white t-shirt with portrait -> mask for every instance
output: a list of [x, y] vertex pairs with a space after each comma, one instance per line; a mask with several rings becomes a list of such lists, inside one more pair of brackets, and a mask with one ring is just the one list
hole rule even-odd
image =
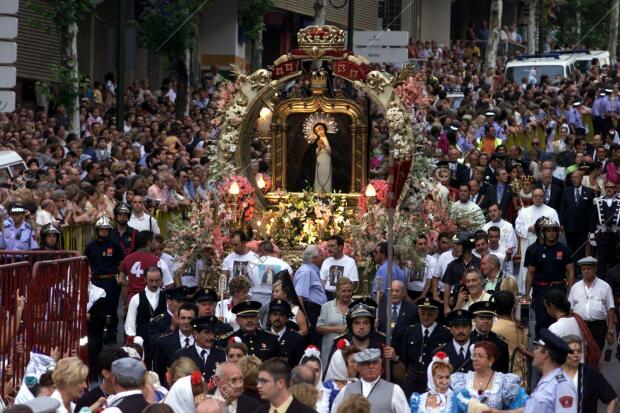
[[275, 275], [281, 271], [286, 270], [291, 276], [293, 273], [291, 266], [287, 263], [279, 258], [270, 256], [264, 256], [259, 258], [255, 265], [250, 265], [249, 277], [251, 284], [251, 292], [254, 298], [255, 295], [263, 295], [267, 297], [267, 304], [270, 300]]
[[258, 262], [259, 258], [257, 254], [249, 250], [246, 254], [241, 255], [234, 252], [225, 257], [222, 266], [222, 270], [229, 272], [229, 282], [233, 278], [241, 275], [250, 278], [250, 272], [252, 267]]
[[359, 280], [357, 267], [354, 259], [344, 254], [341, 259], [337, 259], [330, 257], [324, 260], [320, 270], [320, 276], [322, 281], [325, 281], [325, 290], [333, 292], [335, 291], [335, 286], [338, 280], [339, 279], [344, 276], [354, 282], [358, 282]]

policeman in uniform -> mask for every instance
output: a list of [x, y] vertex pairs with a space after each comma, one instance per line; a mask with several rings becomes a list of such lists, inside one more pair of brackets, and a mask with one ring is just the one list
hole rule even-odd
[[286, 357], [291, 368], [298, 365], [304, 352], [305, 342], [304, 338], [298, 333], [292, 330], [288, 324], [289, 320], [293, 315], [290, 304], [284, 300], [279, 299], [270, 301], [268, 315], [271, 328], [270, 332], [277, 336], [280, 347], [280, 356]]
[[135, 244], [138, 231], [127, 224], [131, 216], [132, 211], [130, 205], [125, 202], [121, 202], [114, 208], [114, 217], [115, 219], [114, 228], [111, 232], [111, 238], [122, 246], [126, 256], [127, 255], [135, 251]]
[[432, 298], [427, 297], [418, 303], [418, 310], [420, 323], [408, 327], [404, 335], [403, 346], [399, 353], [402, 360], [407, 369], [403, 389], [407, 398], [414, 392], [423, 393], [426, 391], [427, 379], [427, 369], [435, 353], [453, 340], [450, 331], [436, 321], [439, 314], [440, 303]]
[[452, 340], [444, 346], [441, 350], [448, 355], [450, 363], [453, 367], [455, 372], [460, 372], [465, 373], [473, 370], [473, 366], [471, 358], [470, 347], [471, 342], [470, 335], [472, 331], [472, 325], [473, 315], [470, 311], [458, 309], [451, 312], [447, 317], [450, 331], [452, 335]]
[[553, 320], [548, 314], [544, 305], [544, 294], [551, 289], [559, 289], [565, 292], [574, 284], [574, 265], [571, 257], [572, 253], [568, 245], [558, 242], [559, 224], [546, 217], [540, 224], [543, 242], [530, 245], [527, 249], [525, 255], [525, 264], [527, 268], [525, 297], [529, 297], [532, 290], [532, 295], [536, 320], [535, 330], [537, 335], [541, 329], [550, 326]]
[[232, 336], [239, 337], [247, 347], [250, 355], [256, 356], [263, 361], [280, 356], [280, 346], [278, 342], [278, 337], [273, 333], [259, 329], [259, 311], [262, 305], [259, 301], [245, 301], [233, 306], [232, 311], [237, 317], [236, 319], [240, 329], [233, 333], [229, 333], [223, 336], [221, 341], [226, 341]]
[[224, 350], [215, 346], [217, 323], [218, 319], [214, 316], [201, 316], [194, 319], [192, 324], [194, 340], [194, 344], [184, 348], [179, 349], [174, 355], [175, 360], [181, 357], [187, 357], [194, 361], [203, 375], [205, 382], [208, 382], [210, 378], [214, 375], [217, 367], [220, 363], [226, 362], [226, 354]]
[[91, 282], [96, 286], [104, 289], [106, 293], [105, 299], [105, 324], [104, 329], [108, 332], [101, 337], [108, 343], [115, 343], [116, 341], [118, 319], [117, 312], [120, 295], [120, 286], [118, 282], [118, 278], [119, 266], [124, 257], [124, 252], [120, 244], [110, 239], [110, 232], [113, 228], [112, 221], [106, 216], [99, 217], [95, 224], [96, 239], [92, 241], [86, 246], [84, 254], [88, 259], [91, 272]]
[[[347, 329], [346, 333], [336, 337], [333, 342], [328, 359], [328, 364], [336, 349], [339, 341], [343, 339], [360, 349], [373, 348], [385, 349], [385, 335], [375, 329], [375, 320], [377, 312], [377, 303], [369, 297], [363, 297], [352, 302], [349, 306], [349, 310], [346, 317]], [[355, 321], [359, 319], [364, 319], [366, 320]]]
[[187, 288], [183, 286], [179, 286], [177, 287], [169, 288], [164, 291], [166, 299], [166, 310], [151, 318], [148, 328], [148, 336], [150, 341], [153, 342], [162, 335], [171, 331], [171, 324], [174, 314], [177, 314], [179, 308], [186, 300], [188, 295], [187, 292]]
[[38, 248], [37, 241], [34, 239], [35, 235], [33, 229], [30, 224], [25, 218], [26, 214], [26, 210], [22, 203], [14, 203], [9, 209], [9, 217], [4, 221], [1, 239], [0, 240], [0, 249], [5, 250], [17, 250], [26, 251]]
[[596, 254], [599, 265], [597, 276], [604, 280], [609, 269], [618, 263], [618, 258], [616, 250], [619, 240], [618, 233], [620, 230], [620, 199], [615, 197], [616, 184], [610, 180], [606, 180], [605, 185], [605, 197], [595, 198], [590, 219], [590, 230], [589, 236], [590, 244], [596, 248]]
[[50, 222], [42, 227], [40, 234], [41, 243], [40, 250], [49, 251], [55, 251], [60, 250], [59, 244], [59, 240], [61, 235], [60, 229]]
[[565, 342], [547, 329], [543, 328], [539, 333], [539, 339], [533, 342], [535, 346], [533, 360], [533, 365], [541, 372], [542, 376], [526, 403], [523, 413], [576, 413], [578, 409], [577, 405], [578, 401], [575, 387], [572, 382], [563, 372], [561, 367], [566, 360], [567, 354], [573, 353]]
[[[203, 289], [199, 289], [194, 293], [193, 298], [194, 302], [197, 304], [199, 311], [198, 313], [199, 317], [206, 316], [214, 316], [216, 304], [218, 301], [217, 292], [213, 289], [208, 287]], [[233, 328], [228, 324], [223, 322], [217, 318], [215, 319], [216, 327], [216, 339], [219, 341], [223, 335], [233, 332]]]
[[491, 330], [493, 326], [493, 320], [497, 316], [494, 302], [487, 301], [480, 301], [473, 304], [469, 307], [469, 311], [474, 315], [474, 328], [470, 335], [471, 344], [482, 341], [489, 341], [495, 344], [499, 351], [499, 356], [493, 366], [494, 370], [504, 373], [508, 373], [510, 356], [506, 340]]

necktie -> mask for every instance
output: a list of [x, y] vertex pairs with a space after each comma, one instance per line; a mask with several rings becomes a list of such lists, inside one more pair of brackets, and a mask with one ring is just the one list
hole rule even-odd
[[544, 196], [545, 202], [549, 202], [550, 196], [550, 190], [549, 186], [546, 186], [544, 192]]
[[460, 347], [459, 356], [461, 360], [464, 360], [464, 351], [462, 346]]
[[575, 204], [578, 204], [579, 203], [580, 193], [579, 189], [575, 189]]
[[398, 317], [397, 305], [393, 305], [392, 312], [392, 321], [395, 322]]
[[498, 203], [502, 199], [504, 190], [504, 185], [498, 185], [497, 188], [497, 199]]
[[425, 329], [424, 336], [424, 341], [427, 341], [429, 337], [429, 330], [427, 329]]
[[184, 347], [186, 348], [190, 346], [190, 340], [187, 336], [185, 339], [185, 345]]
[[206, 363], [207, 351], [203, 349], [200, 354], [202, 359], [203, 359], [203, 363]]

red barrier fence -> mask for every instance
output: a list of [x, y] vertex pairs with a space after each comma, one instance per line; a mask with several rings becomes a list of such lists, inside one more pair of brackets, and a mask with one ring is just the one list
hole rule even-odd
[[61, 250], [36, 250], [30, 251], [8, 250], [0, 250], [0, 264], [7, 264], [26, 261], [32, 265], [36, 262], [41, 261], [59, 259], [63, 258], [76, 257], [80, 255], [77, 251]]
[[[0, 332], [0, 392], [7, 386], [12, 387], [21, 383], [25, 372], [31, 351], [49, 355], [53, 347], [58, 347], [61, 355], [76, 349], [80, 357], [86, 362], [87, 352], [86, 346], [80, 346], [81, 339], [87, 336], [86, 309], [88, 299], [89, 271], [87, 259], [71, 251], [48, 252], [44, 251], [0, 251], [0, 256], [20, 261], [0, 266], [0, 314], [3, 323]], [[25, 305], [20, 326], [16, 326], [16, 301], [18, 288], [21, 295], [25, 297]]]

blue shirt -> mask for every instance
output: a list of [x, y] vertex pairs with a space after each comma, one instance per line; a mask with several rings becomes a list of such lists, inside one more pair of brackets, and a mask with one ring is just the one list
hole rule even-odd
[[304, 264], [299, 267], [294, 276], [294, 285], [297, 295], [313, 303], [320, 305], [324, 304], [327, 300], [324, 288], [320, 278], [319, 268], [313, 264]]
[[460, 151], [464, 153], [474, 148], [473, 144], [466, 139], [466, 137], [459, 132], [457, 136], [456, 145], [462, 150]]
[[593, 117], [604, 117], [607, 113], [612, 111], [611, 103], [608, 97], [604, 96], [605, 97], [598, 98], [593, 104], [592, 108], [591, 113]]
[[[384, 280], [382, 290], [385, 294], [387, 290], [387, 284], [388, 272], [387, 274], [388, 261], [386, 260], [379, 268], [376, 273], [375, 279], [379, 278]], [[407, 281], [406, 276], [403, 270], [395, 263], [394, 263], [392, 267], [392, 280], [398, 280], [403, 282], [406, 287]]]
[[24, 251], [38, 248], [38, 244], [34, 237], [34, 232], [29, 223], [25, 220], [23, 220], [20, 226], [16, 227], [13, 219], [10, 217], [4, 221], [0, 242], [0, 249], [9, 250], [19, 250]]
[[576, 390], [571, 380], [566, 377], [561, 368], [558, 367], [541, 379], [527, 401], [525, 406], [524, 413], [576, 413], [578, 401], [576, 395]]
[[570, 125], [574, 125], [576, 127], [583, 128], [583, 124], [579, 113], [576, 109], [572, 108], [567, 111], [566, 115], [567, 119], [567, 123]]

